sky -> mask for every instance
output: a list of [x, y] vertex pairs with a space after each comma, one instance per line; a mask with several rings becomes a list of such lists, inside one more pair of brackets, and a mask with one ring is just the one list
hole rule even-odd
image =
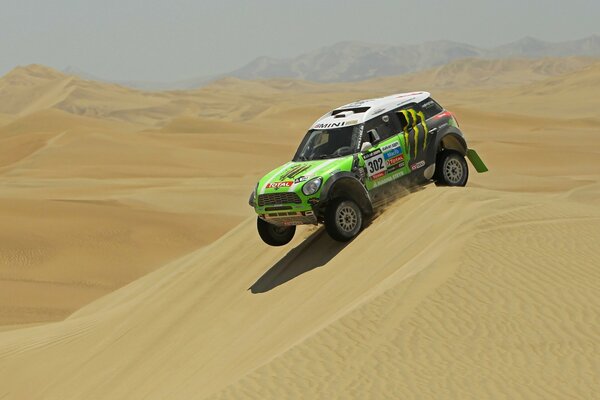
[[445, 39], [486, 47], [504, 44], [528, 36], [550, 41], [563, 41], [582, 38], [599, 33], [600, 0], [506, 0], [489, 2], [480, 0], [411, 0], [347, 0], [343, 1], [231, 0], [208, 1], [198, 0], [37, 0], [0, 0], [0, 75], [4, 74], [16, 66], [37, 63], [60, 69], [72, 67], [103, 79], [127, 81], [169, 82], [219, 74], [238, 68], [260, 56], [288, 58], [341, 41], [355, 41], [386, 44], [416, 44], [428, 41]]

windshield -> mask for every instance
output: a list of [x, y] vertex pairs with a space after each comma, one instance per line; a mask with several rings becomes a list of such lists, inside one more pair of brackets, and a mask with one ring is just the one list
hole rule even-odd
[[361, 138], [363, 129], [363, 124], [333, 129], [317, 129], [309, 130], [302, 141], [294, 157], [293, 161], [302, 161], [331, 158], [345, 156], [357, 152]]

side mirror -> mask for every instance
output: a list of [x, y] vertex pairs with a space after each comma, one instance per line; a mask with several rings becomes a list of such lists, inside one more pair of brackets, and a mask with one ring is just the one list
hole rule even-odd
[[364, 142], [361, 146], [360, 152], [364, 152], [368, 150], [373, 147], [372, 143], [370, 142]]

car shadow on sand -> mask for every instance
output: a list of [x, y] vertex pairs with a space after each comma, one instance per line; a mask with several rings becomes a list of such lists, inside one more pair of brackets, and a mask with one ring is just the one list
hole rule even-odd
[[[333, 240], [326, 232], [323, 225], [300, 244], [290, 251], [266, 272], [248, 289], [254, 294], [265, 293], [299, 276], [316, 268], [324, 266], [338, 254], [356, 238], [348, 242], [344, 243]], [[372, 216], [365, 220], [363, 230], [368, 228], [385, 210], [385, 209], [395, 201], [412, 193], [423, 190], [425, 186], [418, 186], [410, 187], [398, 186], [388, 195], [388, 199], [384, 204], [380, 204], [377, 212]]]
[[263, 293], [267, 292], [307, 272], [325, 265], [332, 259], [351, 242], [342, 243], [334, 240], [326, 233], [323, 227], [321, 227], [300, 244], [291, 250], [258, 279], [249, 289], [253, 294]]

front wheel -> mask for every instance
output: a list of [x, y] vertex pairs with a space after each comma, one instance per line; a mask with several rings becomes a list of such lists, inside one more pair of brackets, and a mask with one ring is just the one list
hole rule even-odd
[[445, 150], [439, 153], [436, 161], [435, 182], [437, 186], [465, 186], [467, 182], [469, 173], [466, 161], [463, 155], [458, 152], [450, 150]]
[[279, 226], [271, 224], [258, 217], [257, 220], [257, 229], [260, 236], [263, 241], [267, 244], [271, 246], [282, 246], [288, 243], [293, 239], [296, 230], [296, 226]]
[[334, 240], [346, 242], [352, 239], [358, 234], [362, 227], [363, 221], [363, 214], [359, 206], [353, 200], [345, 199], [337, 199], [328, 205], [325, 211], [325, 227], [328, 233]]

